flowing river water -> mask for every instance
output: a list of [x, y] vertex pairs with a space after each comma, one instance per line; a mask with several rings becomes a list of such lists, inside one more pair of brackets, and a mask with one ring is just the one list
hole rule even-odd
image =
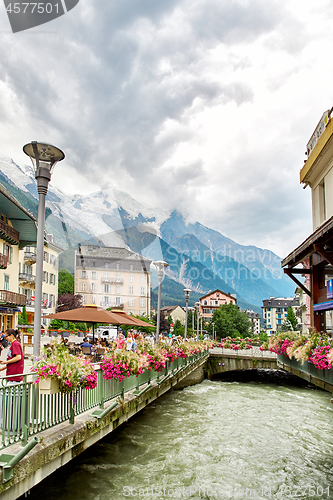
[[181, 499], [287, 499], [291, 498], [312, 499], [324, 499], [333, 498], [333, 406], [330, 402], [331, 396], [328, 392], [285, 385], [212, 381], [206, 380], [200, 384], [178, 391], [169, 392], [145, 409], [117, 431], [100, 442], [37, 486], [30, 493], [29, 500], [103, 500], [144, 499], [148, 500], [176, 498]]

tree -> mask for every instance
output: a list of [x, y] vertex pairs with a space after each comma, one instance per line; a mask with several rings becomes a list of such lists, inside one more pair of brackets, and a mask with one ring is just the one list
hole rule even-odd
[[250, 336], [250, 331], [251, 323], [248, 318], [246, 312], [241, 312], [237, 305], [231, 303], [220, 306], [217, 310], [214, 311], [213, 315], [212, 320], [215, 324], [215, 330], [217, 338], [224, 338], [229, 336], [234, 338], [239, 337], [244, 338]]
[[74, 309], [81, 307], [82, 307], [82, 296], [77, 294], [77, 295], [67, 293], [62, 295], [58, 297], [58, 305], [56, 311], [59, 312]]
[[297, 328], [298, 321], [296, 316], [292, 307], [289, 307], [287, 312], [286, 323], [289, 322], [291, 325], [293, 330], [296, 330]]
[[70, 272], [66, 269], [63, 268], [59, 270], [58, 279], [58, 296], [61, 296], [65, 294], [74, 294], [74, 278]]
[[26, 310], [26, 306], [23, 306], [22, 313], [19, 313], [18, 316], [18, 320], [19, 324], [23, 325], [27, 325], [28, 323], [28, 319]]

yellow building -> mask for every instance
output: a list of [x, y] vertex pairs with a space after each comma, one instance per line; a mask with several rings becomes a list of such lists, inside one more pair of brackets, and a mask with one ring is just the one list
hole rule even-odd
[[19, 249], [27, 245], [31, 245], [36, 244], [37, 232], [36, 221], [32, 214], [25, 210], [13, 196], [0, 184], [0, 292], [0, 327], [1, 331], [5, 331], [8, 327], [16, 327], [17, 323], [17, 315], [21, 307], [26, 304], [26, 298], [24, 294], [20, 293], [19, 284]]
[[[58, 295], [58, 272], [59, 262], [58, 253], [64, 250], [54, 243], [53, 235], [47, 235], [44, 242], [43, 263], [42, 303], [42, 323], [46, 328], [49, 320], [43, 319], [43, 315], [54, 313], [56, 310]], [[20, 251], [19, 264], [19, 289], [20, 293], [25, 295], [26, 299], [26, 306], [28, 321], [29, 325], [34, 323], [35, 302], [36, 252], [36, 248], [32, 246], [28, 246]]]
[[95, 304], [104, 308], [120, 307], [127, 313], [135, 315], [150, 315], [150, 260], [124, 248], [108, 247], [102, 247], [95, 245], [82, 245], [75, 255], [75, 294], [81, 294], [83, 304]]
[[[315, 327], [317, 331], [325, 331], [328, 325], [332, 325], [333, 299], [333, 121], [330, 110], [323, 114], [307, 145], [307, 158], [300, 172], [300, 181], [311, 188], [312, 198], [312, 211], [313, 233], [284, 259], [282, 261], [283, 270], [309, 297], [307, 306], [309, 310], [308, 316], [311, 317], [311, 326]], [[298, 279], [300, 275], [307, 276], [305, 284]]]

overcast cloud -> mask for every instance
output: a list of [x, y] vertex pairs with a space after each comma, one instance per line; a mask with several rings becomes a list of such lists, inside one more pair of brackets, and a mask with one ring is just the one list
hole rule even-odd
[[68, 193], [87, 193], [112, 186], [127, 192], [139, 201], [149, 205], [178, 210], [242, 244], [251, 244], [270, 249], [283, 257], [311, 233], [310, 189], [303, 190], [299, 183], [299, 170], [303, 166], [305, 146], [324, 111], [332, 107], [332, 76], [331, 61], [333, 8], [330, 0], [144, 0], [82, 0], [69, 13], [45, 25], [12, 35], [3, 3], [0, 7], [0, 115], [1, 153], [9, 156], [22, 165], [28, 161], [21, 151], [24, 144], [33, 140], [53, 143], [65, 151], [67, 160], [57, 165], [51, 182]]

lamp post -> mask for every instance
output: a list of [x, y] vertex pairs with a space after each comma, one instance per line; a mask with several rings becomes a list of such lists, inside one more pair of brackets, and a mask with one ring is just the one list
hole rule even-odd
[[201, 306], [200, 302], [196, 302], [195, 304], [197, 311], [197, 332], [196, 339], [198, 342], [199, 338], [199, 316], [200, 304]]
[[152, 264], [156, 267], [157, 272], [159, 285], [158, 288], [158, 306], [157, 315], [156, 336], [156, 344], [157, 344], [159, 340], [160, 324], [160, 320], [161, 298], [161, 286], [164, 274], [165, 274], [165, 268], [169, 266], [169, 264], [164, 261], [157, 261]]
[[215, 339], [215, 335], [214, 328], [215, 324], [216, 323], [212, 322], [213, 332], [213, 342]]
[[38, 210], [37, 245], [36, 270], [35, 291], [34, 337], [34, 343], [33, 352], [34, 356], [38, 356], [40, 349], [41, 323], [42, 284], [43, 272], [44, 231], [45, 215], [45, 204], [49, 181], [51, 180], [51, 175], [53, 168], [57, 162], [65, 159], [65, 154], [59, 149], [51, 145], [33, 141], [23, 147], [23, 152], [29, 156], [33, 164], [39, 197]]
[[184, 338], [185, 340], [187, 337], [187, 328], [188, 310], [188, 304], [190, 295], [192, 291], [191, 289], [185, 288], [183, 291], [185, 295], [186, 307], [185, 325], [185, 329]]

